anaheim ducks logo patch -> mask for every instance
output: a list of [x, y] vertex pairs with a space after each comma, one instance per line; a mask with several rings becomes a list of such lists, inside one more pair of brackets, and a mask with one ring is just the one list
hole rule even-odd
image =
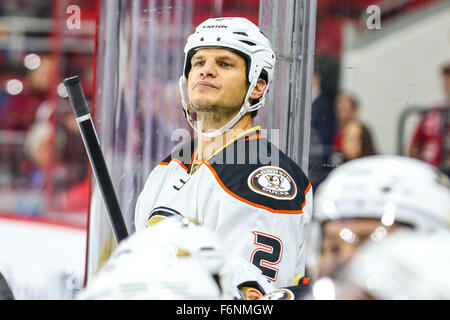
[[248, 179], [248, 184], [251, 190], [257, 193], [277, 199], [288, 200], [295, 198], [297, 191], [295, 183], [290, 175], [284, 170], [278, 167], [266, 166], [257, 169], [251, 173]]

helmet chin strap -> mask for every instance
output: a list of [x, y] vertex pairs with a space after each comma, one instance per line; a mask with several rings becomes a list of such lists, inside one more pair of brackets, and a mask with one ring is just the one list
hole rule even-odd
[[195, 126], [191, 117], [188, 110], [188, 104], [185, 98], [183, 85], [185, 85], [186, 81], [186, 76], [181, 76], [179, 80], [179, 84], [181, 96], [181, 102], [182, 102], [185, 115], [190, 125], [194, 131], [203, 136], [212, 138], [218, 136], [222, 134], [231, 128], [249, 111], [251, 106], [253, 110], [257, 105], [262, 104], [262, 101], [260, 101], [255, 105], [250, 105], [249, 101], [248, 101], [253, 90], [255, 88], [257, 79], [256, 79], [251, 83], [244, 100], [244, 103], [238, 113], [226, 124], [220, 128], [216, 130], [209, 132], [203, 132]]

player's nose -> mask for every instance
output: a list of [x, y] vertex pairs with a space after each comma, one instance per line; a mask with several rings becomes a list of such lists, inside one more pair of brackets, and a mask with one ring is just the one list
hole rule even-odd
[[217, 70], [215, 64], [215, 60], [212, 58], [208, 58], [203, 65], [200, 70], [200, 75], [203, 77], [209, 77], [207, 76], [215, 77], [217, 74]]

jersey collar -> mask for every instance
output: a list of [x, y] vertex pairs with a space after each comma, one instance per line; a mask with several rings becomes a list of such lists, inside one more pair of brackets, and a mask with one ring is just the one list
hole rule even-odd
[[[257, 139], [262, 137], [260, 133], [261, 129], [263, 128], [259, 125], [246, 130], [241, 132], [210, 156], [206, 161], [208, 161], [220, 152], [238, 140], [245, 137], [246, 140]], [[206, 160], [200, 161], [202, 160], [196, 160], [197, 154], [198, 146], [197, 146], [194, 151], [191, 158], [190, 173], [191, 174], [195, 173], [200, 165], [201, 161], [202, 162]]]

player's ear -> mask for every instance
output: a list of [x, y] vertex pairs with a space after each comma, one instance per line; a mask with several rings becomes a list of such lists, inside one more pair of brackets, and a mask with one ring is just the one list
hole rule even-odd
[[267, 85], [267, 83], [263, 78], [259, 78], [254, 89], [253, 90], [250, 96], [250, 99], [255, 100], [260, 98], [263, 94], [266, 89]]
[[259, 290], [249, 287], [251, 288], [246, 288], [243, 294], [245, 300], [257, 300], [264, 296], [263, 295]]

